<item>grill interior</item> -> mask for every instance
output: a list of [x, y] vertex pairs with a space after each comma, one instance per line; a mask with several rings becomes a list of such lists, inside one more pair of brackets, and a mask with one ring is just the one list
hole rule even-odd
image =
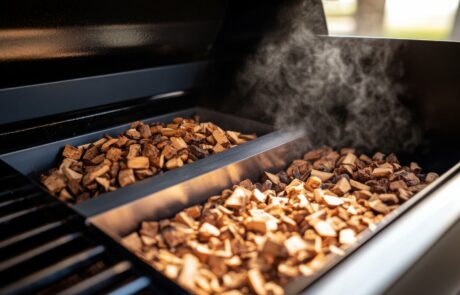
[[[18, 46], [28, 52], [52, 34], [56, 48], [67, 49], [69, 35], [85, 43], [68, 51], [45, 52], [41, 55], [15, 61], [0, 60], [0, 68], [9, 74], [0, 83], [0, 225], [0, 294], [135, 294], [139, 293], [178, 294], [187, 292], [145, 264], [118, 243], [122, 237], [136, 229], [142, 220], [153, 220], [171, 216], [186, 206], [202, 202], [210, 196], [246, 178], [257, 179], [263, 171], [277, 172], [306, 150], [297, 146], [304, 134], [274, 131], [260, 122], [272, 123], [272, 118], [262, 116], [265, 105], [252, 106], [249, 97], [230, 95], [237, 88], [233, 81], [248, 55], [253, 54], [259, 43], [273, 28], [279, 11], [285, 6], [292, 6], [296, 10], [307, 7], [311, 15], [305, 20], [315, 34], [328, 35], [320, 0], [290, 1], [219, 1], [198, 6], [171, 1], [139, 1], [145, 5], [109, 6], [124, 12], [117, 15], [104, 4], [79, 16], [81, 4], [65, 7], [54, 0], [57, 4], [41, 20], [40, 8], [18, 4], [6, 17], [6, 29], [16, 28], [22, 20], [26, 33]], [[36, 183], [37, 175], [55, 164], [64, 144], [82, 144], [100, 138], [103, 133], [123, 131], [130, 122], [147, 118], [167, 120], [173, 112], [191, 115], [205, 110], [212, 110], [210, 119], [226, 128], [264, 135], [255, 141], [184, 167], [107, 194], [71, 208], [41, 190]], [[415, 153], [397, 155], [404, 162], [417, 161], [425, 169], [443, 174], [446, 179], [457, 173], [458, 169], [445, 173], [460, 160], [460, 141], [454, 130], [459, 124], [459, 45], [448, 42], [388, 40], [402, 45], [401, 59], [407, 74], [404, 83], [409, 89], [408, 106], [417, 116], [418, 122], [425, 132], [424, 143]], [[365, 237], [371, 244], [389, 228], [398, 228], [398, 221], [418, 207], [443, 182], [438, 182], [410, 204], [394, 214], [377, 235]], [[132, 44], [115, 44], [108, 41], [114, 32], [135, 32], [135, 36], [154, 36], [145, 40], [134, 38]], [[335, 42], [355, 42], [356, 46], [383, 46], [387, 40], [339, 38]], [[89, 46], [81, 32], [100, 32], [97, 46]], [[324, 272], [333, 272], [356, 255], [352, 253]], [[299, 291], [310, 283], [317, 284], [316, 277], [300, 283]], [[356, 254], [369, 247], [369, 243], [356, 246]], [[34, 9], [31, 20], [22, 18]], [[9, 47], [9, 38], [0, 51]], [[140, 26], [131, 25], [138, 22], [147, 24]], [[398, 262], [389, 260], [388, 267]], [[130, 41], [124, 36], [118, 40]], [[0, 37], [5, 36], [1, 28]], [[281, 95], [272, 99], [283, 99]]]
[[138, 294], [152, 289], [150, 279], [137, 269], [130, 260], [115, 254], [106, 243], [97, 240], [96, 233], [92, 232], [85, 224], [83, 218], [63, 204], [57, 201], [37, 188], [27, 179], [3, 163], [0, 163], [0, 274], [2, 278], [0, 288], [0, 294], [108, 294]]

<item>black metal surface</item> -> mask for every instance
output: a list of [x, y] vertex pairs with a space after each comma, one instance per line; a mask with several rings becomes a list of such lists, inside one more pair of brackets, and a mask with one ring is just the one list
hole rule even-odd
[[[116, 294], [163, 293], [176, 285], [161, 281], [153, 286], [151, 278], [158, 278], [159, 274], [154, 272], [132, 255], [108, 239], [96, 229], [85, 225], [84, 219], [65, 205], [47, 195], [39, 188], [32, 185], [28, 179], [0, 161], [0, 205], [2, 209], [0, 213], [0, 288], [0, 294], [106, 294], [112, 291]], [[28, 195], [34, 196], [35, 202], [27, 203]], [[32, 210], [42, 206], [41, 210]], [[27, 190], [21, 189], [27, 186]]]
[[134, 99], [176, 91], [183, 91], [198, 87], [202, 82], [207, 62], [194, 63], [139, 70], [85, 78], [19, 87], [0, 89], [0, 125], [15, 122], [68, 112], [120, 102], [124, 102]]
[[145, 68], [195, 61], [206, 57], [222, 21], [227, 1], [208, 1], [193, 2], [181, 0], [155, 1], [136, 0], [132, 2], [112, 1], [68, 1], [64, 3], [54, 0], [41, 0], [31, 3], [24, 1], [1, 1], [0, 6], [0, 72], [2, 77], [0, 88], [38, 83]]
[[113, 126], [175, 111], [179, 108], [189, 108], [195, 106], [198, 98], [196, 93], [188, 93], [174, 92], [172, 96], [165, 98], [158, 97], [141, 99], [117, 104], [111, 104], [106, 106], [57, 115], [20, 122], [16, 122], [0, 126], [0, 154], [46, 143], [87, 133], [108, 128]]
[[[97, 4], [86, 1], [71, 1], [62, 5], [53, 0], [47, 0], [22, 7], [20, 2], [1, 2], [0, 11], [0, 75], [0, 125], [30, 119], [140, 98], [170, 91], [185, 90], [202, 86], [205, 63], [192, 63], [197, 61], [240, 59], [230, 64], [239, 66], [246, 55], [253, 51], [265, 33], [273, 28], [278, 12], [282, 10], [308, 7], [311, 16], [307, 20], [315, 32], [325, 34], [327, 30], [320, 0], [290, 1], [271, 0], [267, 1], [203, 1], [197, 4], [186, 1], [137, 1], [128, 5], [124, 3]], [[227, 70], [207, 74], [208, 79], [222, 76], [225, 81], [234, 70]], [[136, 70], [132, 72], [121, 71]]]

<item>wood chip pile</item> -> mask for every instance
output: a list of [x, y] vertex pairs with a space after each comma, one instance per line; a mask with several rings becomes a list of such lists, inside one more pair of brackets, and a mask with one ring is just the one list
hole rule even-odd
[[175, 117], [170, 124], [157, 123], [149, 125], [139, 121], [131, 124], [131, 128], [117, 137], [106, 135], [95, 142], [75, 147], [66, 144], [62, 153], [63, 159], [58, 168], [54, 168], [42, 175], [40, 180], [47, 191], [64, 201], [72, 203], [79, 203], [99, 195], [105, 192], [109, 192], [163, 172], [181, 167], [215, 153], [219, 153], [256, 138], [255, 134], [244, 134], [234, 131], [226, 131], [215, 124], [210, 122], [201, 123], [196, 119]]
[[294, 160], [287, 170], [275, 174], [265, 172], [260, 182], [256, 183], [246, 180], [216, 196], [210, 197], [205, 204], [190, 207], [178, 213], [174, 218], [158, 221], [146, 221], [142, 223], [140, 229], [124, 238], [123, 243], [149, 264], [191, 292], [197, 294], [284, 294], [283, 287], [292, 279], [301, 276], [310, 276], [323, 267], [327, 260], [343, 254], [360, 239], [360, 234], [372, 229], [390, 213], [438, 177], [436, 173], [424, 174], [417, 163], [412, 163], [408, 166], [402, 166], [394, 154], [386, 155], [377, 152], [372, 158], [365, 155], [357, 156], [352, 149], [344, 148], [338, 152], [326, 147], [306, 153], [302, 159]]

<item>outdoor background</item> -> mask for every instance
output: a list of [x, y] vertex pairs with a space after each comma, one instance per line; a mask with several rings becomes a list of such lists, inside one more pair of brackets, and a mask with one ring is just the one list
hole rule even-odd
[[323, 0], [329, 31], [329, 35], [344, 35], [367, 36], [395, 38], [442, 40], [451, 40], [460, 41], [460, 27], [459, 0], [340, 0]]

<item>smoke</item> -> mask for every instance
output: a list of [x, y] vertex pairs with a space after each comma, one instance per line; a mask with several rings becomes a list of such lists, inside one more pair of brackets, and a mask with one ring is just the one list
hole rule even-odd
[[310, 32], [305, 13], [306, 9], [298, 9], [283, 13], [277, 31], [273, 32], [262, 41], [256, 53], [248, 59], [244, 68], [238, 76], [237, 81], [239, 95], [251, 98], [252, 104], [262, 108], [263, 115], [272, 118], [277, 128], [303, 128], [307, 133], [310, 147], [329, 145], [336, 147], [350, 146], [365, 151], [379, 150], [386, 151], [409, 150], [417, 145], [421, 139], [420, 131], [413, 123], [411, 112], [400, 102], [400, 96], [404, 93], [404, 89], [396, 80], [401, 74], [401, 69], [395, 62], [395, 55], [400, 48], [395, 42], [387, 42], [381, 40], [375, 44], [361, 40], [353, 40], [319, 37]]

